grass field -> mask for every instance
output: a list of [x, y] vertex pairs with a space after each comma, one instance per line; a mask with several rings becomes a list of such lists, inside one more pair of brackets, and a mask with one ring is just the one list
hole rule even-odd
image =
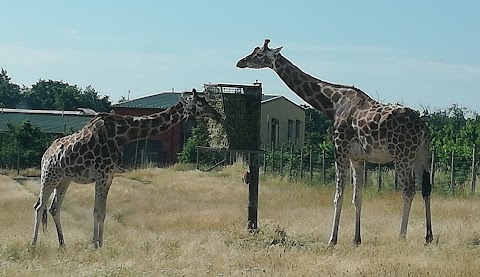
[[331, 249], [327, 245], [333, 213], [333, 186], [324, 187], [289, 182], [278, 177], [262, 178], [260, 186], [259, 233], [250, 235], [246, 230], [247, 187], [241, 183], [242, 167], [237, 165], [216, 173], [205, 173], [197, 171], [177, 171], [173, 169], [149, 169], [119, 174], [114, 180], [108, 199], [104, 247], [96, 251], [91, 243], [93, 220], [93, 185], [72, 185], [67, 193], [62, 212], [66, 248], [59, 248], [53, 221], [50, 216], [48, 230], [39, 233], [39, 245], [35, 248], [30, 247], [33, 225], [33, 206], [39, 190], [38, 182], [24, 181], [20, 184], [0, 174], [0, 275], [5, 276], [286, 276], [480, 276], [480, 197], [459, 196], [451, 197], [434, 195], [432, 201], [434, 244], [424, 247], [424, 216], [423, 201], [418, 193], [414, 202], [406, 241], [398, 241], [401, 215], [401, 195], [397, 192], [376, 193], [367, 188], [364, 194], [363, 216], [362, 220], [363, 244], [357, 248], [352, 245], [354, 208], [351, 202], [351, 187], [347, 189], [340, 229], [339, 245]]

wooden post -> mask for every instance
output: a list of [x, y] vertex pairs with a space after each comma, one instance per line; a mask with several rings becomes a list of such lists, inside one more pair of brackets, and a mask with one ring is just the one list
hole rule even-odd
[[276, 172], [275, 171], [275, 148], [273, 143], [271, 146], [271, 150], [272, 166], [272, 173]]
[[451, 156], [451, 165], [450, 182], [450, 186], [451, 194], [454, 194], [454, 153], [455, 155], [454, 151], [452, 151]]
[[258, 229], [257, 218], [258, 220], [258, 202], [259, 180], [259, 172], [258, 157], [258, 153], [252, 153], [249, 160], [249, 166], [250, 178], [249, 182], [248, 203], [248, 220], [247, 227], [249, 231], [254, 231]]
[[283, 156], [283, 144], [280, 148], [280, 174], [283, 178], [283, 164], [284, 166], [283, 161], [284, 163]]
[[[134, 164], [134, 168], [137, 169], [137, 160], [138, 152], [139, 142], [137, 139], [136, 144], [135, 153]], [[198, 149], [197, 150], [198, 152]]]
[[19, 174], [20, 172], [20, 147], [17, 146], [17, 175], [21, 175]]
[[147, 153], [148, 153], [147, 149], [148, 145], [148, 140], [146, 137], [145, 142], [144, 153], [143, 168], [146, 168], [148, 161], [148, 157]]
[[196, 155], [196, 167], [198, 171], [199, 169], [199, 149], [197, 145], [197, 149], [195, 150], [197, 150]]
[[378, 192], [380, 192], [382, 187], [382, 183], [381, 168], [381, 164], [378, 164], [377, 173], [378, 171], [377, 180], [378, 188]]
[[432, 188], [432, 189], [434, 188], [435, 166], [435, 149], [432, 149], [431, 163], [430, 174], [430, 180]]
[[325, 154], [325, 150], [323, 147], [322, 152], [322, 171], [323, 181], [325, 184], [326, 180], [326, 169]]
[[476, 179], [477, 175], [476, 158], [477, 154], [476, 151], [476, 144], [473, 144], [472, 162], [472, 180], [471, 189], [471, 193], [474, 194], [476, 193]]
[[364, 187], [367, 187], [368, 182], [367, 181], [368, 174], [367, 173], [367, 161], [364, 161], [363, 166], [364, 182]]
[[266, 154], [267, 149], [265, 146], [263, 156], [263, 174], [265, 175], [267, 173], [267, 169]]
[[300, 160], [300, 178], [303, 179], [304, 175], [304, 167], [303, 163], [304, 155], [303, 147], [301, 147]]
[[228, 165], [227, 159], [227, 155], [228, 151], [224, 151], [224, 156], [223, 165], [224, 167]]
[[309, 161], [309, 165], [310, 181], [314, 180], [313, 179], [313, 164], [312, 166], [313, 158], [313, 147], [311, 146], [310, 145]]
[[289, 174], [289, 178], [293, 177], [292, 176], [292, 170], [294, 161], [293, 158], [293, 143], [290, 147], [290, 159]]

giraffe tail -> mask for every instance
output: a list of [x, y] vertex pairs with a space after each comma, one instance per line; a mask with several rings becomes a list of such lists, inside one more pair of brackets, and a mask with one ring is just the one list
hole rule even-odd
[[423, 144], [421, 148], [422, 152], [424, 152], [423, 155], [424, 165], [422, 177], [422, 195], [425, 199], [426, 198], [430, 196], [432, 190], [432, 186], [430, 177], [430, 173], [428, 170], [428, 166], [429, 162], [428, 161], [429, 139], [429, 135], [426, 131], [424, 134]]
[[44, 232], [47, 228], [47, 208], [45, 208], [43, 209], [42, 218], [42, 224], [43, 230]]
[[430, 173], [426, 170], [424, 170], [422, 176], [422, 196], [425, 198], [430, 196], [432, 189], [432, 187], [430, 177]]

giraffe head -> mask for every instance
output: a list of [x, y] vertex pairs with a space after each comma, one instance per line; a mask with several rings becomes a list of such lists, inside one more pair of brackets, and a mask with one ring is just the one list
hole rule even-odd
[[282, 47], [274, 48], [269, 48], [268, 44], [269, 44], [270, 40], [266, 38], [262, 47], [258, 46], [254, 48], [253, 52], [247, 56], [243, 58], [238, 61], [236, 66], [240, 68], [251, 68], [255, 69], [270, 68], [274, 68], [275, 61], [280, 53]]
[[220, 113], [208, 103], [205, 97], [200, 96], [194, 88], [191, 95], [186, 95], [182, 96], [180, 100], [184, 104], [184, 109], [183, 111], [186, 116], [193, 115], [202, 118], [206, 118], [204, 119], [210, 118], [218, 122], [222, 122], [222, 117]]

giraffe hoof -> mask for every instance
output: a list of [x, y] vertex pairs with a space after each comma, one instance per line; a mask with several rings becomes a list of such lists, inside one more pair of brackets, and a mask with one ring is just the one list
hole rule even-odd
[[354, 239], [353, 241], [353, 245], [356, 246], [360, 246], [361, 244], [361, 239]]
[[431, 235], [427, 235], [425, 239], [426, 241], [426, 243], [427, 245], [433, 242], [433, 235], [429, 234]]
[[328, 243], [328, 247], [333, 247], [338, 243], [336, 242], [338, 241], [334, 240], [331, 239]]

